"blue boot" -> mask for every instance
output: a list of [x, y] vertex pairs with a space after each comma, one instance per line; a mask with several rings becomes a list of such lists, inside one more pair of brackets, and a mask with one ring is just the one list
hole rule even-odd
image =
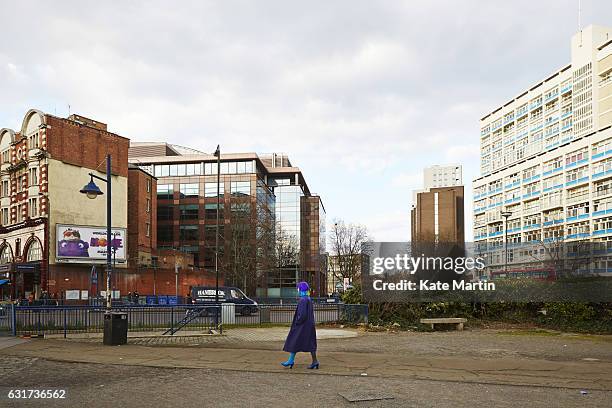
[[287, 361], [281, 363], [282, 366], [286, 367], [293, 368], [294, 362], [295, 357], [296, 353], [290, 353], [289, 358]]

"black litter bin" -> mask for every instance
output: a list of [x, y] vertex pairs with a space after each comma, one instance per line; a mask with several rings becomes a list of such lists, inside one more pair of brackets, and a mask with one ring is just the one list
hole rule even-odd
[[128, 318], [127, 313], [123, 312], [106, 312], [104, 316], [104, 331], [103, 344], [108, 345], [119, 345], [126, 344], [127, 342]]

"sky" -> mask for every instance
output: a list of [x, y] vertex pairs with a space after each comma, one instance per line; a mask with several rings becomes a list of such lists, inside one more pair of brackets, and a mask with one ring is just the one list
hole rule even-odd
[[[136, 141], [163, 141], [212, 152], [219, 143], [223, 152], [284, 152], [303, 172], [311, 192], [321, 194], [329, 224], [338, 219], [366, 226], [375, 241], [408, 241], [410, 234], [411, 191], [422, 186], [422, 168], [434, 164], [461, 163], [466, 187], [466, 240], [472, 239], [472, 180], [479, 176], [479, 119], [570, 61], [570, 38], [578, 29], [578, 0], [452, 1], [184, 1], [178, 2], [80, 2], [0, 2], [3, 37], [0, 42], [0, 127], [19, 129], [26, 111], [35, 108], [61, 117], [73, 112], [107, 123], [109, 130]], [[582, 24], [612, 25], [612, 1], [582, 0]]]

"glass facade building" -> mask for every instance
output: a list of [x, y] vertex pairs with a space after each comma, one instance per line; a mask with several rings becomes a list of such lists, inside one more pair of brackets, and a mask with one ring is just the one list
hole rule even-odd
[[[319, 197], [311, 194], [300, 170], [292, 166], [286, 156], [259, 157], [255, 154], [228, 154], [221, 156], [219, 193], [220, 225], [219, 242], [220, 269], [226, 283], [240, 287], [248, 294], [263, 297], [295, 297], [295, 284], [301, 280], [309, 282], [316, 293], [324, 292], [326, 275], [325, 248], [324, 208]], [[170, 145], [133, 143], [130, 152], [130, 163], [144, 168], [158, 178], [157, 199], [157, 218], [158, 248], [176, 249], [193, 254], [194, 267], [209, 271], [214, 269], [217, 207], [217, 162], [214, 156], [191, 150], [186, 153]]]

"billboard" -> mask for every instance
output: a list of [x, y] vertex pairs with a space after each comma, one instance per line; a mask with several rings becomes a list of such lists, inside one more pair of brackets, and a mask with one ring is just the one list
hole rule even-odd
[[[65, 225], [57, 224], [56, 229], [56, 252], [58, 260], [77, 262], [85, 262], [106, 261], [107, 239], [106, 227], [98, 227], [74, 225]], [[112, 228], [111, 233], [112, 237], [111, 242], [111, 246], [117, 251], [110, 255], [119, 262], [124, 262], [126, 258], [127, 232], [125, 228]]]

